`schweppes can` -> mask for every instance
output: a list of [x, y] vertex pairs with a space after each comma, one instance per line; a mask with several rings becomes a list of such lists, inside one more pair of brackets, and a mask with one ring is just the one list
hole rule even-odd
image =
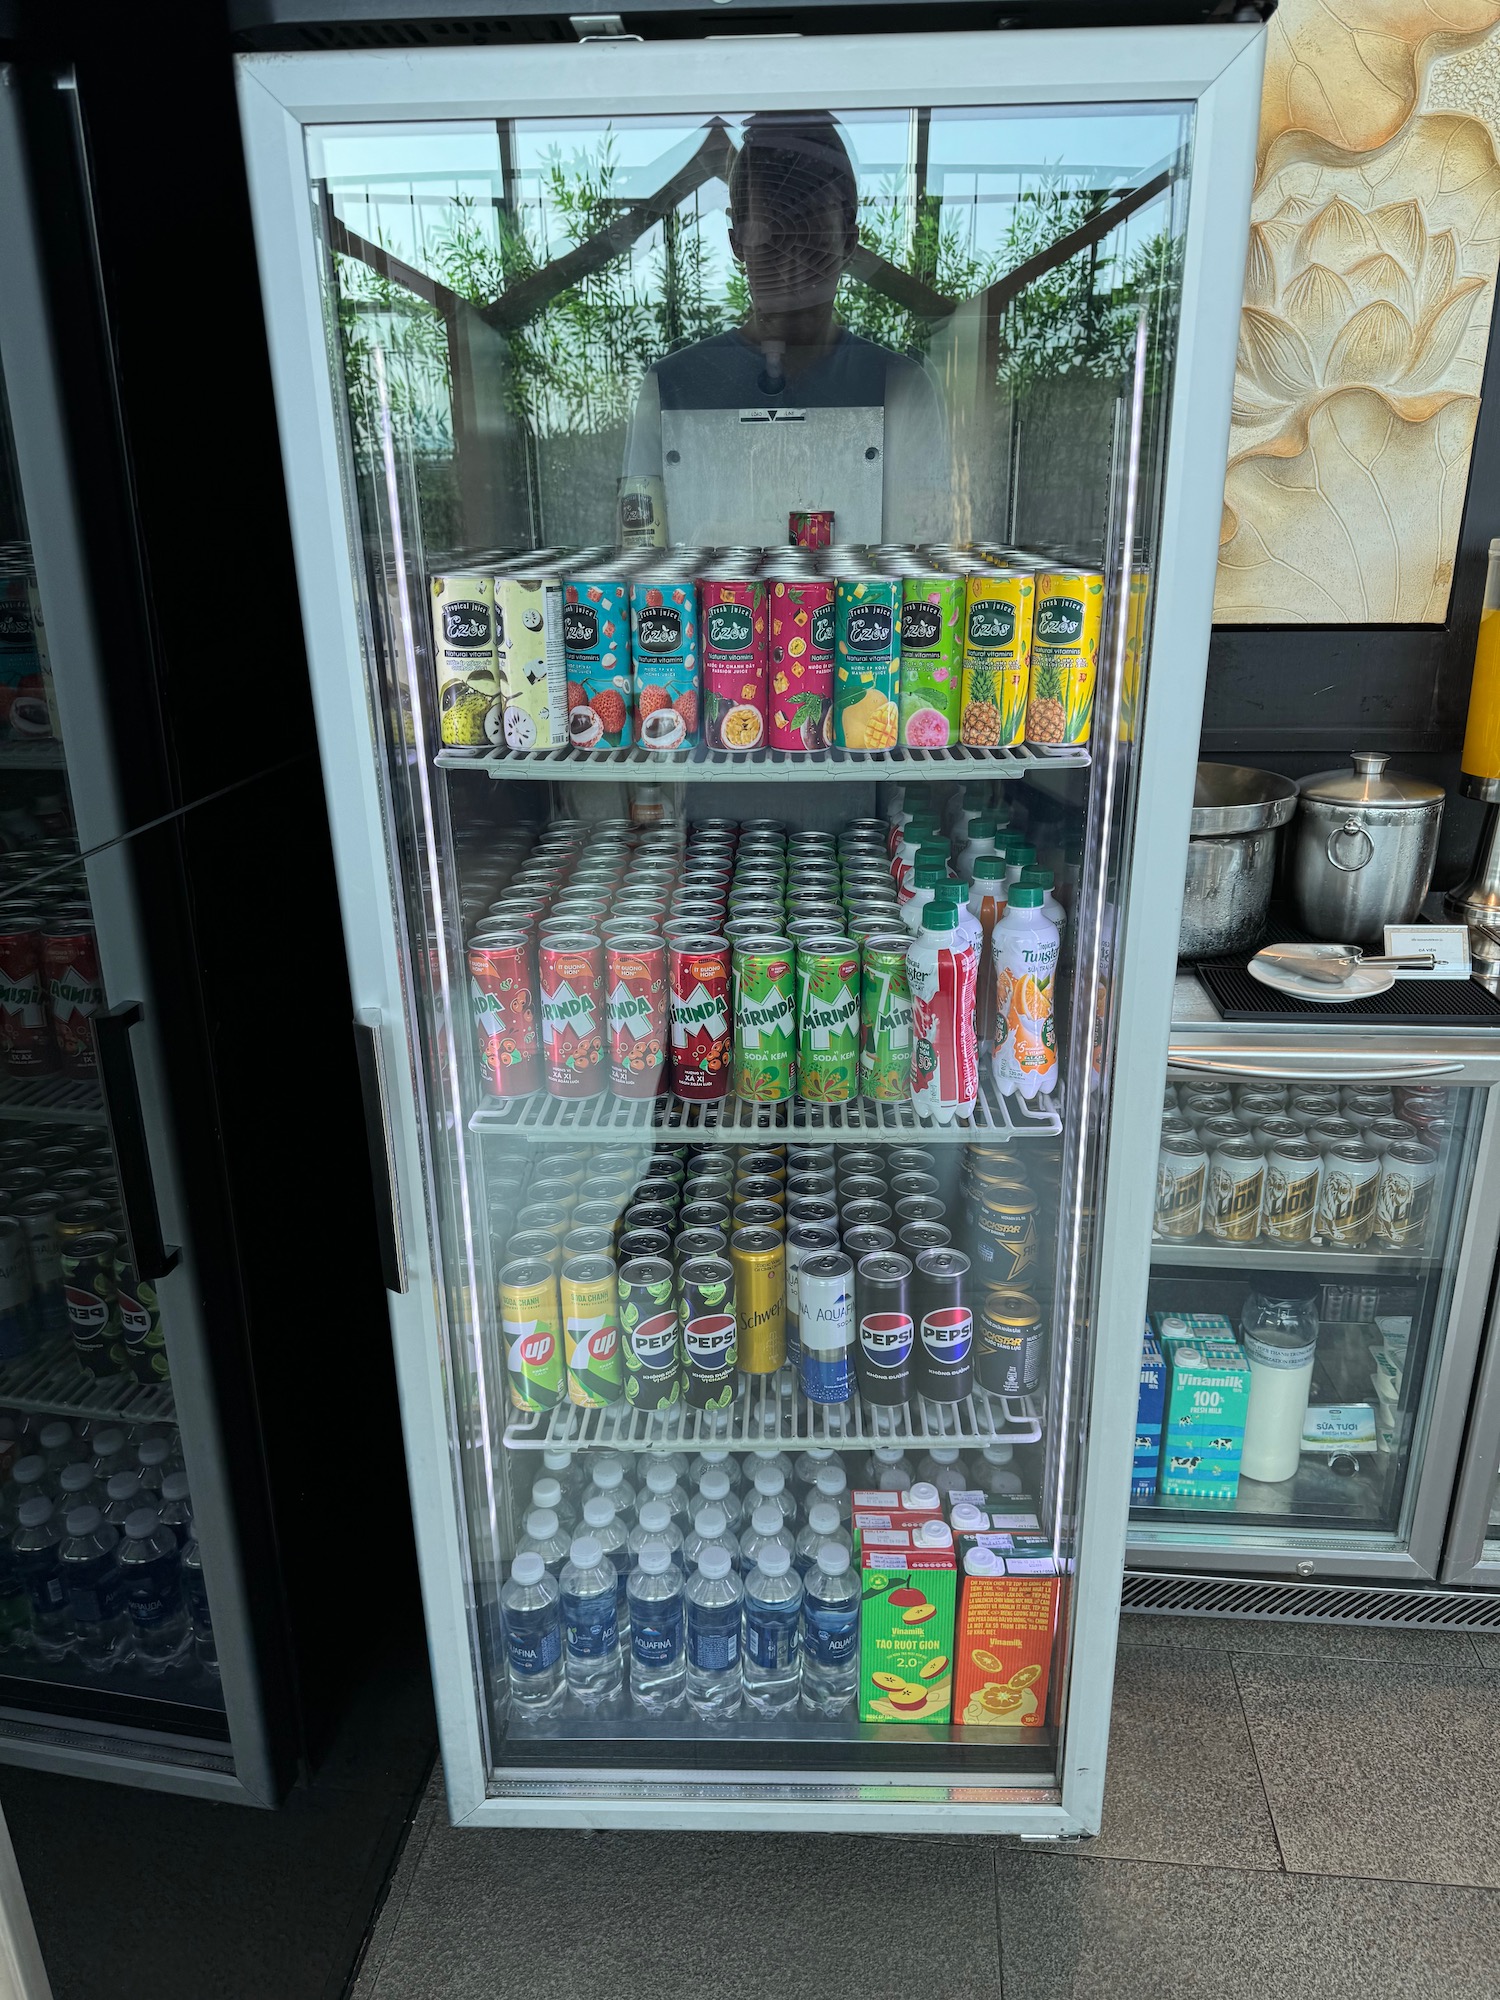
[[673, 1265], [667, 1257], [645, 1256], [623, 1263], [618, 1273], [618, 1326], [625, 1371], [625, 1399], [634, 1407], [651, 1410], [677, 1403], [680, 1393], [680, 1339]]
[[625, 1390], [616, 1317], [616, 1267], [611, 1257], [591, 1255], [572, 1258], [563, 1264], [560, 1286], [568, 1396], [571, 1403], [583, 1407], [603, 1407], [620, 1400]]
[[563, 1392], [563, 1365], [557, 1281], [550, 1263], [542, 1258], [516, 1258], [503, 1266], [498, 1277], [499, 1302], [511, 1402], [520, 1411], [543, 1411], [558, 1405]]
[[734, 1270], [739, 1368], [747, 1374], [765, 1376], [777, 1372], [786, 1360], [785, 1302], [786, 1298], [784, 1238], [775, 1228], [753, 1226], [736, 1229], [730, 1241], [730, 1259]]
[[1028, 705], [1025, 726], [1025, 742], [1045, 748], [1080, 746], [1089, 741], [1101, 641], [1105, 578], [1097, 571], [1067, 567], [1037, 574]]

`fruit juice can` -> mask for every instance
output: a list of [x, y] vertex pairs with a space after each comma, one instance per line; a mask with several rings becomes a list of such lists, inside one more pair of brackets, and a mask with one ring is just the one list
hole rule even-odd
[[541, 1411], [555, 1407], [563, 1396], [563, 1361], [557, 1278], [551, 1262], [540, 1258], [517, 1258], [503, 1265], [498, 1275], [499, 1304], [511, 1403], [520, 1411]]
[[543, 1061], [547, 1092], [554, 1097], [583, 1099], [601, 1093], [605, 1079], [604, 1000], [604, 947], [593, 933], [574, 932], [546, 938], [538, 946]]
[[494, 609], [501, 706], [501, 735], [506, 748], [516, 751], [565, 747], [568, 743], [567, 680], [563, 632], [562, 584], [556, 575], [528, 574], [497, 577], [494, 582]]
[[1128, 592], [1124, 661], [1120, 712], [1117, 735], [1121, 742], [1135, 741], [1139, 718], [1141, 686], [1148, 632], [1151, 589], [1151, 573], [1148, 566], [1138, 565], [1132, 568]]
[[882, 575], [862, 574], [838, 579], [836, 586], [835, 616], [834, 743], [853, 751], [887, 751], [896, 745], [899, 727], [901, 580]]
[[733, 1264], [723, 1256], [694, 1256], [681, 1263], [677, 1273], [678, 1309], [682, 1356], [684, 1402], [693, 1409], [727, 1409], [734, 1399], [738, 1353]]
[[771, 748], [796, 754], [823, 749], [832, 743], [835, 627], [835, 583], [828, 578], [772, 576], [768, 583], [769, 740]]
[[860, 1093], [878, 1102], [904, 1102], [909, 1099], [912, 1044], [912, 1006], [905, 955], [911, 938], [906, 931], [882, 930], [865, 938], [861, 951], [860, 1008]]
[[766, 584], [758, 578], [705, 576], [699, 579], [699, 601], [702, 638], [705, 739], [711, 749], [747, 752], [765, 747], [768, 728], [767, 695], [767, 623]]
[[669, 943], [669, 1004], [672, 1093], [690, 1102], [714, 1100], [727, 1096], [731, 1063], [731, 946], [726, 938], [700, 932]]
[[1036, 578], [1036, 602], [1025, 741], [1042, 747], [1083, 745], [1089, 741], [1103, 620], [1104, 578], [1098, 571], [1068, 568], [1040, 572]]
[[900, 744], [907, 748], [944, 749], [958, 742], [966, 602], [965, 579], [932, 570], [903, 577], [900, 640]]
[[618, 1327], [625, 1371], [625, 1400], [635, 1408], [654, 1409], [675, 1405], [681, 1394], [681, 1350], [673, 1265], [665, 1254], [640, 1255], [621, 1265], [618, 1274]]
[[793, 509], [788, 514], [788, 539], [791, 544], [804, 548], [829, 548], [833, 540], [834, 512], [830, 509]]
[[605, 995], [610, 1047], [610, 1087], [616, 1097], [625, 1099], [654, 1098], [663, 1088], [668, 1027], [668, 947], [662, 936], [639, 931], [610, 939], [605, 943]]
[[791, 939], [761, 931], [735, 942], [732, 966], [732, 1015], [734, 1026], [734, 1094], [743, 1100], [766, 1104], [787, 1102], [795, 1095], [797, 1086], [796, 953]]
[[631, 644], [635, 718], [641, 748], [656, 751], [674, 751], [699, 743], [701, 674], [696, 596], [691, 578], [677, 570], [651, 571], [636, 576], [630, 587]]
[[729, 1254], [734, 1273], [735, 1313], [738, 1332], [738, 1367], [748, 1375], [774, 1375], [786, 1361], [785, 1298], [785, 1250], [782, 1234], [774, 1229], [751, 1226], [735, 1230], [730, 1239]]
[[823, 1103], [846, 1102], [859, 1095], [861, 978], [859, 947], [850, 939], [836, 935], [803, 941], [797, 952], [798, 1075], [801, 1095], [806, 1101]]
[[471, 1000], [483, 1087], [491, 1095], [502, 1098], [522, 1098], [532, 1096], [540, 1087], [541, 1074], [531, 972], [531, 947], [524, 932], [501, 930], [469, 946], [467, 956]]
[[964, 745], [979, 748], [1013, 748], [1025, 739], [1029, 663], [1032, 649], [1035, 580], [1030, 572], [1009, 567], [967, 576], [966, 584], [960, 736]]
[[433, 575], [430, 585], [434, 658], [441, 742], [444, 747], [482, 749], [494, 748], [500, 740], [500, 684], [495, 632], [494, 579], [486, 575]]
[[667, 544], [667, 521], [664, 480], [658, 475], [626, 475], [620, 479], [617, 492], [619, 542], [624, 549], [661, 549]]
[[563, 585], [563, 632], [567, 679], [568, 739], [572, 748], [584, 750], [624, 747], [632, 743], [631, 710], [632, 705], [629, 584], [621, 575], [590, 569], [568, 574]]
[[571, 1258], [562, 1265], [559, 1290], [563, 1324], [568, 1398], [573, 1405], [588, 1408], [602, 1407], [620, 1400], [625, 1390], [616, 1316], [617, 1306], [616, 1266], [609, 1256], [592, 1255]]

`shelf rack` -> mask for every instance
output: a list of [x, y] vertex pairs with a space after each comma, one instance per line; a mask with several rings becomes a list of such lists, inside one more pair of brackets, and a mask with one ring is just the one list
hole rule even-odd
[[0, 1078], [0, 1119], [102, 1126], [107, 1120], [98, 1085], [91, 1081], [43, 1075], [32, 1079]]
[[806, 782], [810, 780], [860, 782], [896, 777], [915, 779], [966, 778], [1019, 779], [1031, 770], [1089, 766], [1090, 754], [1086, 746], [1055, 749], [971, 749], [960, 745], [946, 750], [895, 749], [877, 752], [853, 752], [837, 749], [797, 754], [773, 750], [726, 752], [700, 746], [666, 753], [635, 747], [588, 751], [569, 748], [527, 751], [441, 749], [434, 760], [441, 769], [479, 771], [493, 779], [524, 778], [617, 783], [627, 779], [681, 782]]
[[0, 742], [0, 769], [23, 770], [61, 770], [67, 766], [64, 745], [56, 738], [28, 738]]
[[128, 1424], [176, 1423], [174, 1394], [168, 1385], [148, 1385], [124, 1375], [96, 1378], [83, 1369], [68, 1344], [52, 1344], [46, 1350], [0, 1364], [0, 1407], [85, 1419], [114, 1419]]
[[1043, 1435], [1040, 1410], [1035, 1398], [994, 1396], [981, 1389], [955, 1405], [938, 1405], [919, 1398], [903, 1406], [868, 1406], [857, 1396], [844, 1406], [808, 1403], [789, 1368], [775, 1376], [742, 1380], [740, 1394], [729, 1410], [709, 1412], [679, 1406], [646, 1412], [623, 1403], [589, 1410], [564, 1402], [548, 1412], [513, 1413], [504, 1430], [505, 1446], [521, 1450], [598, 1449], [644, 1452], [699, 1448], [753, 1449], [761, 1445], [853, 1451], [884, 1445], [1034, 1444]]
[[721, 1137], [815, 1134], [830, 1143], [921, 1137], [924, 1143], [965, 1144], [980, 1135], [1030, 1139], [1059, 1136], [1061, 1131], [1061, 1095], [1029, 1101], [982, 1090], [973, 1117], [943, 1124], [921, 1117], [910, 1102], [886, 1103], [862, 1098], [831, 1106], [797, 1099], [771, 1106], [731, 1097], [706, 1103], [690, 1102], [670, 1096], [625, 1101], [607, 1093], [587, 1100], [553, 1098], [541, 1092], [529, 1099], [493, 1100], [472, 1114], [468, 1124], [473, 1132], [550, 1142], [561, 1136], [586, 1136], [594, 1140], [625, 1142], [652, 1133]]
[[1444, 1262], [1440, 1255], [1404, 1255], [1398, 1252], [1377, 1250], [1356, 1251], [1310, 1245], [1285, 1249], [1259, 1244], [1152, 1241], [1151, 1250], [1152, 1265], [1219, 1269], [1316, 1271], [1331, 1279], [1339, 1274], [1402, 1277], [1420, 1274]]

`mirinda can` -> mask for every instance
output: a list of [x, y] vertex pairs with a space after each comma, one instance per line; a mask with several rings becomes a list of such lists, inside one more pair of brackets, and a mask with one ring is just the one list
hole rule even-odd
[[769, 741], [772, 749], [802, 754], [831, 746], [834, 673], [834, 582], [830, 578], [800, 577], [771, 577], [768, 586]]
[[757, 750], [766, 744], [768, 724], [766, 584], [758, 578], [702, 579], [699, 583], [706, 741], [710, 748], [731, 751]]
[[610, 1087], [616, 1097], [628, 1099], [653, 1098], [663, 1089], [668, 1025], [668, 954], [665, 940], [647, 930], [613, 937], [606, 945], [606, 1003], [610, 1043]]
[[708, 1101], [725, 1098], [728, 1091], [731, 1051], [731, 948], [728, 940], [708, 933], [672, 941], [670, 948], [670, 1031], [672, 1092], [687, 1101]]
[[484, 1090], [500, 1098], [526, 1098], [536, 1093], [541, 1079], [528, 938], [520, 931], [501, 931], [470, 945], [467, 955], [471, 1003], [478, 1042], [479, 1063]]
[[43, 985], [39, 934], [35, 929], [14, 921], [0, 929], [0, 1064], [13, 1073], [38, 1074], [51, 1068], [54, 1054], [52, 1038], [48, 1023], [47, 994]]
[[591, 1098], [602, 1091], [605, 1079], [604, 1042], [603, 945], [594, 933], [566, 932], [543, 939], [538, 949], [543, 1053], [547, 1091], [552, 1096], [571, 1099]]

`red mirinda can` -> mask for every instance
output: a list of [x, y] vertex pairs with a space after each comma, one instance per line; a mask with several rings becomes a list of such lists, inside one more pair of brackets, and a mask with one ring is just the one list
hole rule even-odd
[[699, 579], [706, 740], [710, 748], [732, 751], [764, 749], [767, 738], [767, 623], [765, 582], [754, 578]]
[[649, 931], [638, 931], [611, 938], [606, 945], [606, 998], [610, 1045], [610, 1086], [615, 1097], [632, 1099], [656, 1097], [664, 1087], [668, 1024], [668, 951], [664, 938]]
[[52, 1036], [61, 1068], [68, 1074], [92, 1076], [98, 1072], [92, 1018], [103, 1006], [103, 993], [93, 924], [77, 922], [41, 933], [41, 973], [50, 1011]]
[[54, 1047], [48, 1019], [47, 997], [42, 978], [40, 938], [35, 930], [12, 924], [0, 929], [0, 1062], [10, 1072], [33, 1074], [43, 1073], [53, 1066]]
[[467, 953], [471, 1003], [477, 1038], [482, 1085], [489, 1094], [503, 1098], [531, 1097], [540, 1087], [541, 1076], [529, 941], [523, 931], [496, 932], [470, 945]]
[[719, 1100], [727, 1096], [732, 1042], [730, 988], [731, 946], [726, 938], [697, 932], [670, 944], [670, 1004], [671, 1084], [673, 1093], [685, 1101]]
[[538, 951], [543, 1061], [547, 1093], [559, 1098], [584, 1099], [601, 1094], [605, 1080], [604, 1003], [604, 948], [599, 936], [589, 932], [568, 932], [541, 940]]

